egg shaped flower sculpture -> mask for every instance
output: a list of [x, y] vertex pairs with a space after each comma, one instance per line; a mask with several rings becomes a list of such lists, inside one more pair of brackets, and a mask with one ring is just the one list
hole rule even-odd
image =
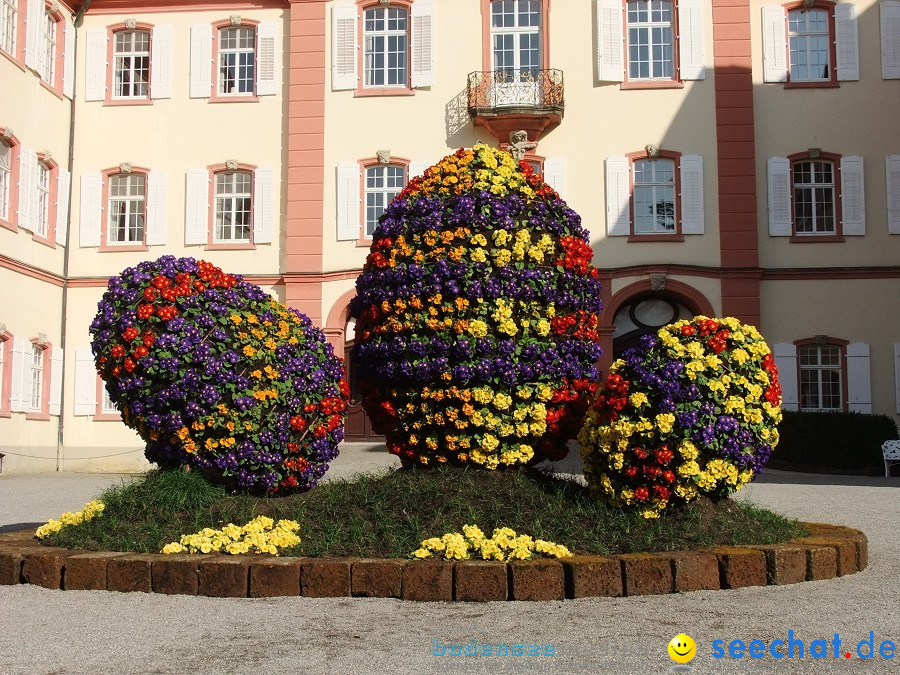
[[564, 457], [567, 440], [578, 432], [598, 375], [600, 287], [587, 235], [578, 215], [524, 162], [517, 163], [508, 153], [479, 144], [472, 149], [460, 149], [411, 181], [381, 217], [350, 311], [356, 322], [353, 356], [365, 408], [376, 431], [386, 435], [388, 449], [406, 462], [470, 464], [493, 469]]
[[256, 286], [203, 261], [167, 256], [140, 264], [111, 279], [90, 329], [95, 363], [122, 418], [146, 443], [146, 458], [164, 468], [186, 465], [232, 488], [259, 494], [281, 495], [314, 487], [337, 454], [349, 392], [340, 362], [323, 335], [305, 316], [282, 305]]

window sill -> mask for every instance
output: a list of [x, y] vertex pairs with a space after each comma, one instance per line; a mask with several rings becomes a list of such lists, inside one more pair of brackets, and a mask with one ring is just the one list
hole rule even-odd
[[203, 249], [208, 251], [225, 250], [254, 250], [257, 248], [255, 244], [251, 243], [236, 243], [232, 244], [228, 243], [209, 243]]
[[0, 56], [4, 57], [17, 67], [19, 69], [24, 72], [27, 70], [23, 63], [17, 60], [14, 56], [3, 50], [0, 50]]
[[672, 80], [659, 80], [647, 81], [635, 80], [633, 81], [625, 81], [620, 84], [620, 90], [637, 89], [683, 89], [685, 86], [682, 81]]
[[146, 106], [153, 105], [153, 100], [146, 98], [134, 98], [132, 99], [126, 98], [120, 99], [109, 99], [104, 102], [104, 106], [114, 107], [125, 106]]
[[836, 81], [821, 81], [799, 82], [791, 82], [789, 81], [784, 84], [784, 89], [797, 89], [820, 88], [838, 88], [841, 84]]
[[844, 236], [839, 234], [831, 235], [797, 235], [795, 234], [790, 237], [789, 241], [792, 243], [840, 243], [845, 241]]
[[5, 410], [0, 410], [0, 418], [11, 418], [12, 414], [10, 410], [3, 409]]
[[51, 417], [49, 413], [37, 412], [27, 412], [26, 415], [26, 420], [43, 421], [50, 421]]
[[149, 247], [145, 245], [122, 245], [120, 246], [116, 245], [104, 244], [99, 247], [99, 252], [144, 252], [149, 251]]
[[42, 79], [40, 81], [42, 87], [51, 93], [60, 100], [64, 100], [64, 97], [61, 91], [58, 90]]
[[208, 103], [238, 103], [259, 102], [260, 98], [255, 95], [243, 95], [239, 96], [217, 95], [213, 95], [209, 98]]
[[628, 243], [635, 242], [682, 242], [685, 240], [683, 234], [630, 234], [627, 239]]
[[18, 227], [11, 222], [0, 219], [0, 227], [7, 229], [13, 232], [18, 232]]
[[93, 416], [93, 421], [98, 422], [121, 422], [122, 420], [121, 416], [118, 412], [116, 413], [98, 413]]
[[48, 237], [44, 237], [34, 233], [32, 233], [32, 240], [53, 249], [57, 248], [56, 242]]
[[395, 88], [367, 88], [357, 89], [354, 93], [354, 97], [371, 97], [394, 96], [414, 96], [416, 92], [414, 89], [403, 87], [397, 87]]

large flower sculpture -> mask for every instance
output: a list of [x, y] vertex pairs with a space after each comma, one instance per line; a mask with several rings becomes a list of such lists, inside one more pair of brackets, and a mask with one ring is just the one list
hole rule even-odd
[[732, 318], [715, 319], [699, 316], [690, 321], [680, 321], [642, 338], [640, 346], [625, 351], [624, 359], [614, 362], [588, 414], [580, 436], [586, 477], [595, 495], [615, 505], [639, 508], [646, 517], [656, 517], [668, 505], [690, 501], [701, 495], [719, 499], [742, 487], [761, 471], [778, 441], [777, 423], [781, 420], [781, 392], [771, 351], [757, 330]]
[[364, 406], [376, 430], [386, 435], [388, 449], [406, 462], [472, 464], [491, 469], [565, 456], [567, 439], [577, 434], [589, 399], [596, 389], [600, 292], [597, 270], [591, 266], [592, 250], [579, 216], [525, 162], [517, 163], [509, 154], [480, 144], [448, 156], [411, 182], [386, 210], [378, 225], [350, 312], [357, 320], [353, 358], [358, 370]]
[[146, 442], [146, 457], [162, 467], [190, 466], [233, 488], [272, 495], [313, 488], [337, 455], [349, 393], [341, 365], [323, 335], [307, 317], [278, 303], [256, 286], [203, 261], [167, 256], [125, 270], [121, 275], [111, 278], [91, 327], [95, 364], [126, 424], [136, 430]]

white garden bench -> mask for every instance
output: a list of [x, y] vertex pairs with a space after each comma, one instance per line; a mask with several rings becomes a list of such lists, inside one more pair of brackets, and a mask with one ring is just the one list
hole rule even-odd
[[890, 464], [900, 464], [900, 440], [888, 440], [883, 443], [882, 448], [885, 467], [885, 476], [890, 477]]

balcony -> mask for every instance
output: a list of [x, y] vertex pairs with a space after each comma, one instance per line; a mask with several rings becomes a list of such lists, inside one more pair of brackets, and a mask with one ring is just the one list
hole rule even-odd
[[527, 131], [529, 139], [536, 142], [545, 130], [560, 123], [564, 110], [564, 86], [563, 71], [556, 69], [539, 70], [533, 69], [500, 69], [492, 71], [469, 73], [467, 85], [467, 105], [469, 114], [476, 125], [485, 127], [501, 142], [506, 142], [511, 131], [523, 129]]

